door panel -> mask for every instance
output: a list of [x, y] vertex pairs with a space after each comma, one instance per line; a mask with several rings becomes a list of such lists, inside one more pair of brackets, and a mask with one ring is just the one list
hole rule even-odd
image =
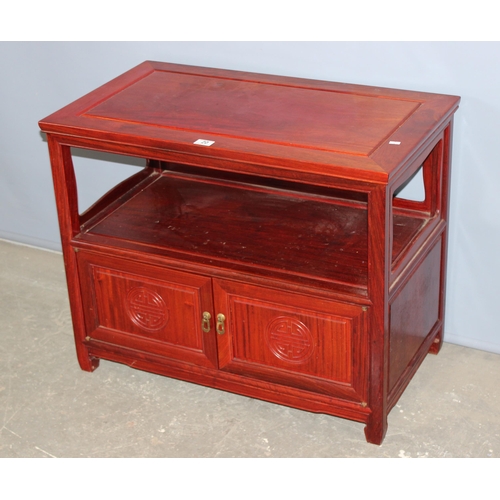
[[210, 278], [169, 270], [135, 262], [104, 256], [79, 252], [78, 258], [83, 297], [85, 308], [87, 334], [91, 339], [191, 362], [204, 366], [217, 367], [216, 355], [215, 332], [212, 327], [208, 333], [202, 330], [203, 311], [213, 315], [211, 282]]
[[230, 372], [251, 375], [258, 378], [328, 394], [341, 396], [364, 402], [366, 386], [366, 368], [362, 351], [366, 349], [365, 334], [366, 314], [360, 306], [336, 302], [223, 280], [214, 280], [216, 314], [222, 313], [226, 317], [225, 334], [217, 336], [220, 368]]

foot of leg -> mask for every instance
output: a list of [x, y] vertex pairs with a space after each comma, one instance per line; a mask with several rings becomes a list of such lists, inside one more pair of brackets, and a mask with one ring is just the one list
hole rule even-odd
[[383, 419], [377, 420], [372, 417], [368, 422], [365, 427], [364, 431], [367, 442], [377, 445], [381, 445], [384, 439], [387, 429], [387, 419]]
[[442, 346], [442, 330], [440, 330], [437, 334], [432, 343], [430, 347], [428, 352], [431, 354], [438, 354]]
[[78, 358], [79, 364], [82, 370], [86, 371], [91, 372], [98, 368], [100, 359], [89, 355], [86, 351], [84, 352], [78, 352]]

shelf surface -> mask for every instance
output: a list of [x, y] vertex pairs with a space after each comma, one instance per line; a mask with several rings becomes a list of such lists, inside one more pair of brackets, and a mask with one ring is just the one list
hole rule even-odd
[[[120, 246], [120, 241], [142, 246], [152, 253], [164, 250], [175, 253], [182, 257], [222, 267], [245, 269], [249, 272], [271, 276], [280, 275], [291, 281], [317, 280], [327, 286], [336, 283], [366, 289], [368, 272], [367, 206], [362, 203], [344, 203], [324, 197], [215, 180], [198, 178], [169, 173], [163, 174], [107, 215], [97, 218], [81, 237], [85, 239], [86, 235], [113, 238], [113, 245]], [[421, 226], [423, 221], [399, 214], [395, 219], [395, 239], [398, 243], [398, 253]]]
[[202, 180], [165, 173], [88, 230], [86, 234], [99, 235], [197, 256], [205, 262], [208, 257], [223, 266], [233, 263], [257, 270], [291, 274], [300, 280], [301, 276], [365, 286], [367, 282], [367, 209], [322, 201], [306, 195], [289, 194], [256, 186], [252, 187], [209, 180]]

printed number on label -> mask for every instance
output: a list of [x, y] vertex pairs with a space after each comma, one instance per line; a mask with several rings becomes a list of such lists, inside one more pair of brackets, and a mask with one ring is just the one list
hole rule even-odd
[[195, 141], [194, 144], [206, 146], [211, 146], [216, 141], [212, 141], [203, 139], [199, 139]]

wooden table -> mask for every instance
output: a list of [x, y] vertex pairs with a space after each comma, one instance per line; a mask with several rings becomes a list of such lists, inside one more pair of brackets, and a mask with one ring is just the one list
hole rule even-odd
[[[101, 358], [160, 374], [314, 412], [320, 412], [366, 423], [365, 432], [368, 442], [380, 444], [386, 432], [389, 413], [428, 352], [438, 353], [442, 341], [445, 291], [449, 177], [453, 114], [459, 105], [459, 97], [152, 62], [145, 62], [41, 121], [49, 146], [78, 359], [82, 370], [94, 371]], [[112, 189], [84, 213], [79, 213], [72, 147], [146, 159], [145, 168]], [[422, 175], [426, 199], [417, 202], [397, 195], [400, 189], [415, 175]]]

